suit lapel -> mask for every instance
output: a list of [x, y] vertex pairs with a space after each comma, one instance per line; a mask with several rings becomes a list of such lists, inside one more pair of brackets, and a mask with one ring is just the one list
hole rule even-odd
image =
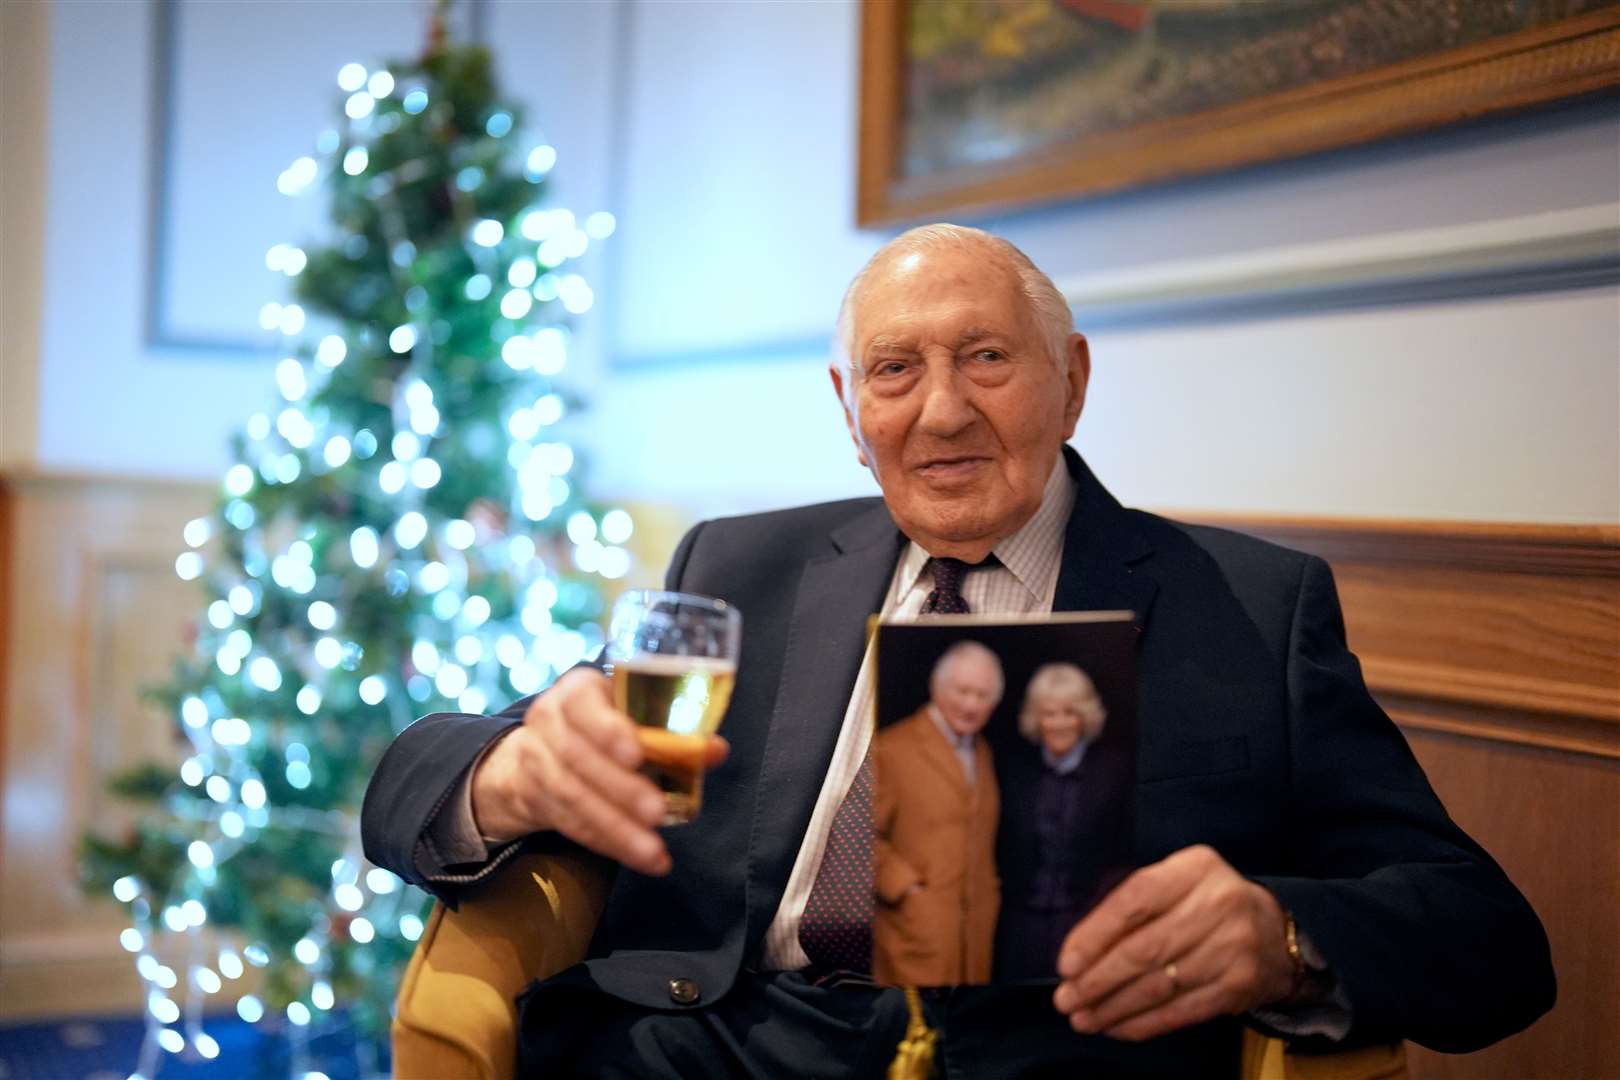
[[758, 784], [754, 822], [749, 845], [748, 911], [750, 929], [760, 931], [774, 915], [826, 774], [864, 653], [867, 616], [879, 612], [898, 557], [902, 537], [884, 506], [878, 505], [829, 535], [830, 553], [808, 562], [799, 581], [784, 661]]
[[1132, 610], [1139, 632], [1146, 626], [1158, 585], [1140, 566], [1152, 555], [1152, 547], [1130, 516], [1096, 479], [1073, 448], [1064, 446], [1064, 458], [1077, 485], [1075, 505], [1066, 528], [1062, 558], [1054, 602], [1055, 611]]

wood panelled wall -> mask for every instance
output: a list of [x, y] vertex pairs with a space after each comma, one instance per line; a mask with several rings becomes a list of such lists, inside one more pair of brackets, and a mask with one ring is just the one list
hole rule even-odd
[[[1333, 563], [1350, 634], [1374, 691], [1404, 729], [1453, 816], [1497, 857], [1528, 895], [1548, 927], [1560, 984], [1558, 1007], [1528, 1031], [1482, 1053], [1454, 1058], [1412, 1048], [1412, 1071], [1421, 1079], [1620, 1077], [1620, 684], [1620, 528], [1197, 516], [1321, 555]], [[211, 503], [211, 486], [107, 478], [35, 475], [0, 478], [0, 736], [4, 810], [0, 815], [0, 1017], [138, 1006], [137, 984], [116, 939], [121, 917], [112, 904], [83, 900], [74, 884], [72, 840], [86, 823], [115, 820], [119, 810], [101, 794], [102, 780], [129, 758], [165, 749], [172, 728], [138, 701], [137, 687], [164, 672], [198, 610], [196, 590], [172, 573], [183, 523]], [[638, 583], [654, 583], [684, 524], [678, 512], [637, 507]]]
[[139, 698], [140, 687], [164, 676], [198, 612], [196, 586], [178, 579], [173, 568], [185, 521], [209, 508], [213, 486], [113, 477], [28, 473], [0, 477], [4, 602], [0, 641], [0, 762], [4, 779], [0, 840], [0, 1018], [140, 1009], [140, 988], [130, 958], [116, 940], [125, 916], [111, 898], [86, 898], [76, 882], [76, 838], [89, 825], [115, 833], [128, 824], [130, 810], [106, 794], [105, 780], [126, 765], [146, 758], [179, 755], [172, 722]]
[[1547, 927], [1559, 982], [1558, 1006], [1528, 1031], [1477, 1054], [1451, 1057], [1411, 1047], [1411, 1070], [1419, 1080], [1620, 1077], [1620, 540], [1620, 528], [1203, 516], [1206, 520], [1320, 555], [1333, 565], [1345, 611], [1348, 636], [1375, 694], [1402, 728], [1453, 818], [1488, 849], [1530, 899]]

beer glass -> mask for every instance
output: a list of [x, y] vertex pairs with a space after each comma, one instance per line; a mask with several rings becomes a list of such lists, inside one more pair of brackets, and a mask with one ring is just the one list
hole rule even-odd
[[623, 594], [613, 608], [606, 648], [615, 706], [636, 722], [643, 752], [642, 772], [660, 788], [666, 800], [664, 825], [691, 821], [701, 805], [705, 743], [719, 728], [734, 684], [740, 641], [741, 617], [736, 608], [720, 600], [697, 595], [637, 589]]

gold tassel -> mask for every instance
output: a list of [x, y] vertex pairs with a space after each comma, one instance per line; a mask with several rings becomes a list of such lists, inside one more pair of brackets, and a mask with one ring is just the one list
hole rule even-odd
[[888, 1068], [887, 1080], [927, 1080], [934, 1075], [934, 1061], [938, 1032], [928, 1026], [919, 992], [915, 987], [909, 986], [904, 988], [909, 1014], [909, 1019], [906, 1034], [898, 1046], [896, 1056]]

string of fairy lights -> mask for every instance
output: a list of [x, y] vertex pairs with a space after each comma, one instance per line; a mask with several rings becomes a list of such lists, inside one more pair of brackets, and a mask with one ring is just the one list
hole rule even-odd
[[[423, 291], [397, 275], [411, 320], [388, 330], [385, 346], [410, 364], [391, 400], [393, 434], [387, 439], [366, 427], [340, 431], [310, 400], [361, 344], [331, 332], [296, 349], [310, 322], [298, 303], [266, 303], [259, 313], [260, 328], [288, 342], [288, 354], [273, 369], [280, 405], [248, 419], [242, 459], [224, 474], [221, 511], [186, 523], [176, 574], [215, 587], [197, 645], [221, 675], [268, 694], [298, 685], [293, 700], [303, 717], [317, 717], [330, 694], [351, 685], [364, 705], [391, 709], [399, 727], [435, 696], [477, 714], [507, 689], [527, 695], [601, 646], [601, 628], [554, 623], [560, 583], [521, 527], [492, 532], [472, 514], [438, 521], [424, 509], [423, 496], [445, 479], [434, 443], [445, 435], [441, 406], [421, 372], [430, 361], [436, 333]], [[277, 804], [245, 749], [263, 736], [210, 686], [182, 699], [178, 717], [190, 750], [178, 770], [181, 783], [204, 796], [169, 803], [199, 835], [185, 848], [189, 866], [166, 897], [133, 875], [118, 878], [111, 891], [130, 913], [119, 941], [134, 957], [146, 1000], [146, 1036], [132, 1080], [155, 1077], [165, 1053], [215, 1059], [222, 1049], [208, 1027], [213, 1010], [228, 1002], [243, 1022], [283, 1021], [291, 1047], [291, 1074], [306, 1080], [327, 1080], [309, 1065], [310, 1025], [339, 1005], [327, 956], [336, 932], [363, 946], [385, 933], [414, 943], [425, 927], [396, 875], [365, 862], [353, 813]], [[566, 209], [531, 209], [513, 224], [482, 217], [468, 227], [463, 241], [476, 269], [461, 286], [467, 300], [480, 303], [500, 291], [499, 356], [514, 373], [531, 372], [547, 384], [567, 365], [571, 341], [566, 326], [526, 327], [552, 301], [574, 316], [595, 302], [589, 283], [568, 265], [614, 231], [614, 217], [602, 211], [580, 220]], [[308, 536], [263, 520], [249, 497], [262, 487], [288, 484], [361, 464], [398, 512], [391, 528], [354, 527], [341, 548], [354, 572], [382, 567], [385, 587], [425, 596], [441, 634], [416, 638], [403, 669], [360, 675], [363, 647], [346, 634], [340, 567], [319, 566]], [[318, 919], [290, 951], [307, 975], [304, 991], [275, 1017], [253, 975], [273, 961], [267, 945], [211, 932], [209, 898], [220, 868], [271, 825], [331, 837], [345, 853], [331, 865], [329, 902], [344, 920]], [[368, 139], [431, 107], [428, 88], [352, 62], [338, 72], [349, 131], [322, 133], [315, 155], [298, 158], [278, 176], [277, 190], [293, 198], [309, 191], [332, 169], [361, 178], [372, 168]], [[548, 389], [512, 406], [502, 419], [515, 490], [511, 521], [544, 522], [571, 501], [576, 455], [567, 441], [549, 436], [568, 411], [564, 398]], [[622, 508], [596, 515], [578, 508], [563, 523], [575, 569], [610, 581], [628, 574], [633, 521]], [[279, 658], [249, 628], [271, 600], [302, 608], [307, 650]], [[524, 584], [514, 624], [492, 618], [491, 600], [468, 586], [474, 564], [502, 566]], [[303, 791], [312, 781], [310, 746], [294, 740], [281, 749], [276, 782]], [[309, 263], [303, 249], [276, 243], [264, 256], [267, 269], [294, 279]], [[241, 568], [210, 561], [210, 546], [228, 530], [240, 535]], [[526, 154], [524, 176], [536, 184], [555, 166], [556, 150], [541, 144]], [[416, 254], [402, 226], [391, 229], [392, 264], [407, 268]], [[514, 129], [512, 114], [498, 110], [485, 123], [488, 137], [502, 139]], [[487, 177], [471, 165], [453, 176], [458, 190], [474, 193]], [[372, 181], [383, 205], [411, 161]], [[399, 109], [379, 114], [378, 103], [397, 93]]]

